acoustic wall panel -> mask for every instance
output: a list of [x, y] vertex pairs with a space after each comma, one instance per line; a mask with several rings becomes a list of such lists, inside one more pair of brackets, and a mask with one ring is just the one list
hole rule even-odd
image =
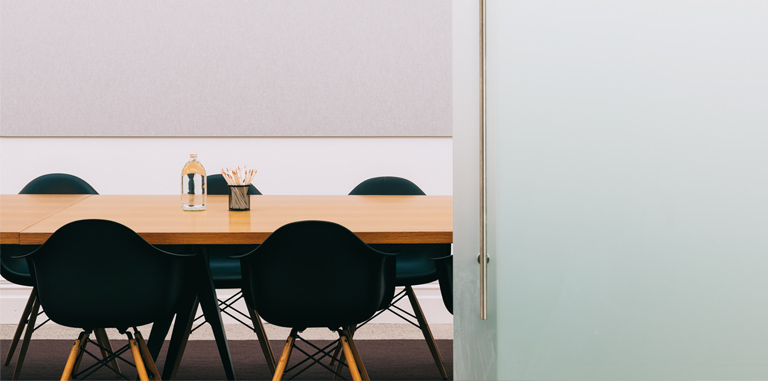
[[120, 1], [70, 0], [2, 0], [0, 31], [0, 136], [451, 136], [451, 3], [443, 0], [311, 1], [266, 1], [142, 0]]

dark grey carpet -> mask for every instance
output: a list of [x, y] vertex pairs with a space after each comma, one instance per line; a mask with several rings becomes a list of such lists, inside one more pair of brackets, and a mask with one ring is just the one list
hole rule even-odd
[[[427, 345], [423, 340], [361, 340], [356, 342], [362, 358], [372, 380], [440, 380], [441, 378]], [[33, 340], [30, 345], [20, 378], [22, 380], [59, 380], [74, 339], [70, 340]], [[226, 378], [213, 341], [190, 341], [185, 352], [177, 377], [178, 380], [220, 380]], [[257, 341], [238, 341], [229, 342], [237, 380], [266, 380], [272, 379]], [[453, 375], [453, 340], [437, 340], [449, 378]], [[295, 378], [299, 380], [332, 380], [334, 375], [317, 365]], [[9, 366], [0, 366], [0, 380], [11, 380], [17, 357], [15, 355]], [[116, 380], [114, 376], [107, 371], [101, 371], [88, 378], [95, 380], [103, 379]], [[276, 357], [281, 353], [284, 341], [270, 341]], [[10, 344], [9, 340], [2, 340], [0, 344], [0, 352], [4, 359]], [[306, 356], [295, 350], [291, 356], [291, 364], [295, 364]], [[167, 343], [157, 363], [161, 371]], [[114, 348], [125, 343], [114, 340]], [[343, 374], [345, 378], [350, 379], [348, 371], [344, 370]], [[329, 341], [319, 341], [315, 344], [325, 345]], [[128, 365], [121, 365], [122, 369], [129, 369]], [[129, 372], [131, 378], [135, 377], [135, 372]]]

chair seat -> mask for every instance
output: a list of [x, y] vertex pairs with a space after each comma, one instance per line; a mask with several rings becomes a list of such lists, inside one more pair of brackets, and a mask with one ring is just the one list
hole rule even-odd
[[453, 315], [453, 259], [452, 255], [447, 257], [437, 258], [434, 259], [438, 273], [439, 284], [443, 301], [447, 310]]
[[432, 258], [444, 257], [450, 255], [450, 245], [442, 244], [373, 244], [371, 247], [382, 252], [388, 253], [399, 254], [396, 263], [396, 269], [395, 286], [406, 286], [430, 283], [438, 279], [437, 271]]
[[402, 260], [396, 263], [396, 275], [395, 286], [403, 286], [423, 284], [432, 282], [438, 279], [437, 272], [433, 269], [426, 269], [422, 266], [418, 265], [414, 265], [406, 262], [401, 264]]
[[224, 289], [241, 288], [242, 284], [242, 277], [239, 259], [230, 258], [230, 256], [245, 254], [255, 249], [258, 245], [213, 245], [206, 248], [208, 252], [212, 279], [216, 289]]
[[228, 289], [241, 288], [242, 282], [239, 261], [235, 265], [223, 264], [214, 267], [213, 262], [211, 266], [213, 283], [216, 289]]
[[0, 248], [0, 255], [2, 255], [0, 270], [0, 275], [9, 282], [19, 285], [33, 287], [34, 282], [30, 274], [26, 260], [14, 258], [33, 251], [40, 246], [30, 245], [2, 245]]

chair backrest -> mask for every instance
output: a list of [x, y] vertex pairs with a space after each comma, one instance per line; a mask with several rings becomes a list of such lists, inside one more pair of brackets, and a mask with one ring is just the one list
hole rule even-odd
[[29, 182], [18, 194], [99, 194], [94, 188], [84, 180], [76, 176], [62, 173], [52, 173], [43, 175], [36, 178]]
[[301, 221], [287, 224], [276, 230], [255, 250], [241, 257], [244, 295], [266, 321], [279, 326], [299, 328], [316, 327], [338, 328], [363, 322], [377, 311], [384, 300], [391, 297], [394, 291], [395, 255], [378, 252], [367, 245], [348, 229], [336, 223], [324, 221]]
[[116, 222], [104, 220], [78, 220], [65, 225], [57, 230], [40, 248], [24, 256], [28, 262], [41, 305], [50, 319], [61, 325], [87, 329], [112, 327], [121, 329], [150, 323], [170, 313], [176, 306], [180, 293], [185, 288], [185, 274], [189, 273], [190, 255], [180, 255], [164, 252], [151, 245], [129, 228]]
[[[370, 246], [380, 251], [401, 254], [397, 260], [397, 286], [428, 283], [437, 279], [437, 274], [434, 263], [431, 258], [441, 257], [450, 255], [451, 251], [450, 244], [378, 244]], [[349, 194], [354, 195], [426, 195], [423, 191], [410, 180], [398, 177], [386, 176], [367, 179], [356, 186]]]
[[398, 177], [384, 176], [386, 177], [378, 177], [367, 179], [356, 186], [349, 194], [352, 195], [425, 195], [425, 193], [415, 184], [409, 180]]
[[[207, 194], [212, 195], [229, 195], [229, 189], [227, 183], [222, 174], [214, 174], [212, 175], [208, 175], [206, 180], [207, 182]], [[248, 194], [253, 195], [261, 195], [262, 193], [252, 184], [250, 184]]]
[[439, 258], [433, 258], [438, 274], [438, 279], [442, 297], [445, 306], [449, 312], [453, 313], [453, 297], [453, 255]]

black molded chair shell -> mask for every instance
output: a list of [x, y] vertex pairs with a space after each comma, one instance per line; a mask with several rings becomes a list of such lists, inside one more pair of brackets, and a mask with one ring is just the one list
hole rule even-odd
[[88, 329], [113, 327], [123, 330], [129, 327], [148, 324], [173, 311], [184, 286], [185, 274], [189, 273], [190, 256], [167, 253], [152, 246], [129, 228], [116, 222], [104, 220], [79, 220], [59, 228], [38, 250], [24, 256], [28, 261], [41, 304], [49, 318], [60, 325]]
[[243, 292], [255, 308], [267, 322], [280, 326], [302, 329], [310, 327], [326, 327], [334, 329], [360, 323], [373, 315], [394, 291], [393, 285], [395, 256], [372, 249], [345, 227], [335, 223], [324, 221], [301, 221], [284, 225], [271, 234], [257, 249], [241, 257], [241, 264], [243, 275]]
[[437, 280], [437, 272], [431, 258], [440, 257], [450, 255], [451, 251], [450, 245], [444, 244], [372, 244], [370, 246], [380, 251], [388, 253], [399, 254], [396, 265], [396, 273], [395, 286], [401, 286], [423, 284], [429, 283]]
[[385, 176], [367, 179], [356, 186], [350, 193], [350, 195], [425, 195], [425, 193], [415, 184], [409, 180], [399, 177]]
[[34, 245], [2, 245], [0, 248], [0, 275], [5, 279], [12, 283], [25, 286], [34, 286], [34, 282], [30, 274], [29, 268], [26, 260], [19, 258], [18, 257], [33, 251], [40, 246]]
[[29, 182], [18, 194], [99, 194], [94, 188], [84, 180], [74, 175], [59, 173], [53, 173], [40, 176]]
[[[423, 284], [437, 280], [437, 274], [434, 263], [431, 258], [443, 257], [451, 254], [451, 248], [449, 244], [376, 244], [370, 246], [380, 251], [400, 254], [397, 260], [396, 281], [396, 286], [401, 286]], [[349, 195], [426, 195], [416, 184], [409, 180], [398, 177], [377, 177], [363, 181], [351, 191]]]
[[442, 297], [445, 306], [449, 312], [453, 313], [453, 271], [453, 256], [446, 256], [448, 257], [437, 258], [433, 258], [438, 274], [438, 279]]

